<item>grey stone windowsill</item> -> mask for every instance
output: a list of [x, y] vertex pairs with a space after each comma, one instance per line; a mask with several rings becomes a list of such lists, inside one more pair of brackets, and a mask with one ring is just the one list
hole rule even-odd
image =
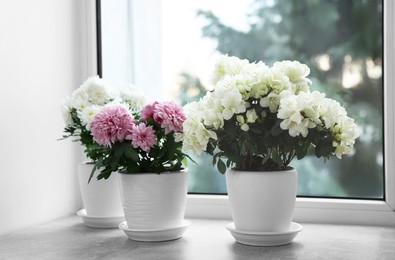
[[255, 247], [238, 244], [225, 227], [230, 221], [226, 220], [189, 219], [192, 223], [182, 238], [174, 241], [147, 243], [132, 241], [119, 229], [95, 229], [86, 227], [78, 216], [72, 216], [0, 236], [0, 259], [180, 259], [184, 260], [197, 259], [288, 259], [395, 259], [395, 227], [381, 227], [315, 224], [301, 223], [304, 228], [290, 245], [274, 247]]

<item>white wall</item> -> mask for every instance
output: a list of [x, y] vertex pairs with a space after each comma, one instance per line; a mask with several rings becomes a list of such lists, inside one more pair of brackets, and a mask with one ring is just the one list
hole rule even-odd
[[0, 234], [75, 213], [81, 205], [76, 176], [76, 169], [78, 146], [70, 141], [56, 141], [61, 136], [64, 126], [60, 111], [60, 100], [81, 84], [79, 52], [79, 18], [77, 5], [79, 0], [13, 0], [15, 1], [0, 1], [0, 141]]

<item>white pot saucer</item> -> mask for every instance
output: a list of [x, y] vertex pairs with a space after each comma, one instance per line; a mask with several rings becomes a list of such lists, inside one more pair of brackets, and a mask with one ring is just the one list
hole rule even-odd
[[107, 217], [93, 216], [87, 215], [86, 210], [84, 209], [80, 209], [76, 214], [82, 218], [86, 226], [94, 228], [117, 228], [119, 223], [125, 220], [125, 216], [113, 216]]
[[290, 226], [290, 230], [286, 232], [261, 232], [241, 231], [235, 229], [234, 223], [229, 223], [226, 227], [231, 233], [238, 243], [247, 245], [256, 246], [278, 246], [287, 244], [291, 243], [296, 236], [303, 228], [299, 223], [292, 222]]
[[129, 239], [138, 241], [149, 242], [154, 242], [174, 240], [182, 237], [187, 228], [191, 223], [191, 222], [183, 219], [183, 223], [178, 227], [159, 230], [143, 230], [129, 229], [126, 221], [119, 224], [119, 229], [123, 230]]

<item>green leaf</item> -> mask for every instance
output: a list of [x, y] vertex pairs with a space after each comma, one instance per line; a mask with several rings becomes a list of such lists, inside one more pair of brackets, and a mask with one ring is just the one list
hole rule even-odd
[[226, 163], [226, 167], [229, 168], [231, 165], [232, 164], [232, 160], [228, 159]]
[[262, 165], [266, 165], [265, 164], [270, 158], [270, 153], [269, 153], [265, 155], [262, 161]]
[[182, 165], [183, 163], [184, 167], [187, 167], [188, 163], [187, 157], [184, 157], [182, 160]]
[[211, 155], [213, 155], [214, 151], [214, 148], [213, 144], [209, 142], [207, 145], [206, 150], [207, 153]]
[[240, 151], [240, 155], [243, 156], [247, 154], [248, 150], [246, 142], [243, 142], [241, 145]]
[[137, 152], [135, 150], [131, 145], [126, 145], [124, 148], [124, 152], [126, 157], [129, 159], [131, 159], [136, 162], [139, 161], [139, 157]]
[[273, 150], [272, 153], [272, 158], [274, 161], [275, 162], [281, 167], [283, 166], [283, 163], [280, 156], [279, 152], [275, 150]]
[[283, 131], [285, 130], [281, 129], [280, 124], [281, 124], [281, 120], [277, 120], [275, 124], [271, 130], [271, 134], [274, 136], [279, 136], [282, 132], [283, 134]]
[[111, 162], [111, 171], [114, 172], [118, 170], [119, 160], [118, 158], [114, 158]]
[[226, 166], [224, 162], [220, 159], [218, 159], [217, 167], [220, 173], [223, 174], [226, 172]]
[[306, 142], [301, 145], [302, 146], [297, 146], [296, 151], [296, 155], [298, 160], [300, 160], [306, 156], [308, 152], [308, 150], [310, 146], [310, 142]]
[[96, 170], [100, 168], [102, 165], [103, 161], [103, 157], [99, 157], [93, 167], [89, 178], [88, 183], [89, 184]]
[[[319, 143], [316, 148], [316, 155], [317, 153], [317, 149], [319, 154], [321, 156], [327, 157], [331, 154], [333, 150], [333, 146], [329, 143]], [[318, 154], [317, 157], [319, 157]]]
[[104, 178], [104, 179], [108, 179], [113, 171], [111, 168], [107, 167], [105, 167], [97, 177], [97, 180], [100, 180]]
[[116, 158], [120, 158], [122, 156], [123, 152], [123, 146], [124, 148], [123, 144], [114, 144], [114, 155]]

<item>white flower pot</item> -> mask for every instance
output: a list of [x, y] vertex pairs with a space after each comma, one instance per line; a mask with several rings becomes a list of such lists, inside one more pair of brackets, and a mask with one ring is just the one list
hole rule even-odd
[[230, 206], [235, 228], [240, 231], [253, 232], [286, 232], [290, 229], [296, 197], [298, 176], [296, 170], [292, 169], [291, 170], [266, 172], [252, 171], [244, 171], [228, 170], [226, 173], [226, 179]]
[[78, 166], [78, 172], [80, 189], [83, 203], [86, 211], [86, 215], [90, 217], [101, 218], [119, 217], [124, 215], [122, 205], [117, 174], [113, 174], [107, 179], [97, 180], [98, 171], [96, 171], [90, 182], [88, 182], [92, 169], [94, 165], [91, 163], [80, 163]]
[[155, 173], [140, 173], [134, 174], [122, 173], [118, 173], [119, 179], [123, 206], [128, 229], [133, 230], [164, 230], [179, 227], [183, 225], [186, 204], [187, 192], [187, 182], [188, 178], [187, 169], [179, 172], [167, 172], [159, 174]]

